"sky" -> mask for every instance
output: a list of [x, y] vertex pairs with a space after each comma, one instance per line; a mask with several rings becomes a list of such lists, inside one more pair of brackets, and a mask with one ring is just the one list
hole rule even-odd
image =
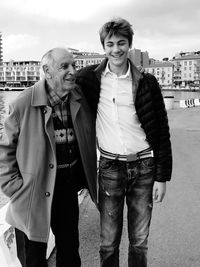
[[2, 35], [3, 49], [3, 61], [16, 60], [40, 60], [43, 54], [54, 47], [65, 47], [78, 49], [82, 51], [104, 53], [99, 38], [99, 30], [104, 23], [115, 17], [122, 17], [130, 22], [134, 30], [133, 43], [132, 47], [149, 53], [149, 57], [157, 60], [161, 60], [166, 57], [170, 59], [178, 52], [200, 51], [200, 0], [97, 0], [4, 0], [0, 0], [0, 31]]

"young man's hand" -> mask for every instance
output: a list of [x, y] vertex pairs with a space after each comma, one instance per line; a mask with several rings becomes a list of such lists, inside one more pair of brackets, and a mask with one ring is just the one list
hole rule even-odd
[[153, 190], [153, 201], [156, 203], [162, 202], [163, 199], [165, 195], [166, 191], [166, 182], [159, 182], [155, 181], [154, 183]]

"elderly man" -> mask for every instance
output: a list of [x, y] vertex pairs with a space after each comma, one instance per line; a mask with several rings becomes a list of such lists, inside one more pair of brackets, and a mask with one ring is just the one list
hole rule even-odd
[[79, 246], [78, 221], [79, 212], [77, 191], [87, 186], [94, 201], [96, 200], [96, 153], [95, 120], [92, 115], [86, 101], [79, 88], [75, 83], [75, 72], [73, 56], [65, 48], [54, 48], [46, 53], [43, 57], [41, 63], [44, 74], [44, 78], [33, 86], [23, 91], [20, 95], [9, 107], [9, 115], [5, 121], [3, 138], [0, 142], [0, 184], [2, 192], [11, 199], [6, 217], [7, 222], [23, 233], [25, 247], [26, 267], [47, 267], [46, 256], [47, 243], [51, 226], [54, 235], [57, 249], [56, 267], [77, 267], [82, 266], [78, 250]]

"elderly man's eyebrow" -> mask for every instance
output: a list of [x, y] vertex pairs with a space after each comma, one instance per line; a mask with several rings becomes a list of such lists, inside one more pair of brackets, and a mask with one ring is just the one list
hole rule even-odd
[[62, 63], [60, 66], [60, 68], [65, 68], [65, 69], [69, 67], [69, 63], [65, 62], [66, 63]]

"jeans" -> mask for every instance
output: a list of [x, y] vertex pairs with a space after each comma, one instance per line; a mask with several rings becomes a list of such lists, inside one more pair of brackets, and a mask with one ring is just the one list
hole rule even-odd
[[131, 162], [113, 160], [100, 156], [99, 175], [99, 204], [101, 229], [100, 236], [100, 255], [101, 267], [119, 267], [119, 247], [121, 239], [123, 223], [123, 212], [125, 199], [127, 206], [128, 232], [129, 243], [128, 262], [129, 267], [147, 267], [147, 242], [152, 212], [152, 192], [154, 180], [154, 175], [155, 169], [154, 158], [146, 158]]

